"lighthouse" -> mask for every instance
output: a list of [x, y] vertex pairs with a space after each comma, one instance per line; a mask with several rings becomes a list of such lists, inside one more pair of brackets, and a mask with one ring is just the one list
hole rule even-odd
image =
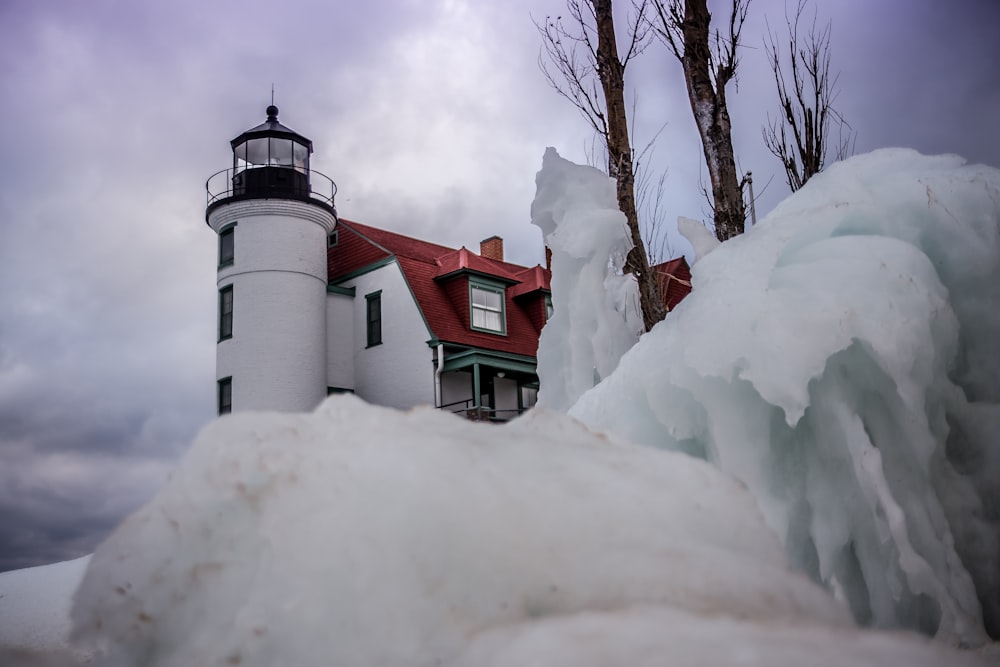
[[313, 409], [326, 396], [327, 313], [327, 241], [337, 221], [334, 199], [336, 187], [332, 180], [311, 168], [312, 141], [278, 122], [278, 108], [273, 105], [266, 108], [266, 121], [232, 139], [232, 165], [208, 178], [206, 221], [218, 237], [216, 382], [218, 414], [247, 410], [305, 411]]

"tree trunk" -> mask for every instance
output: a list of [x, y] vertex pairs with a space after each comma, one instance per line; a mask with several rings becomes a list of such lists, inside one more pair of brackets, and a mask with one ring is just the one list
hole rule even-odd
[[700, 136], [711, 181], [714, 203], [714, 217], [716, 236], [721, 242], [743, 233], [746, 214], [744, 201], [736, 169], [731, 137], [731, 123], [726, 103], [725, 85], [735, 72], [724, 67], [717, 73], [714, 84], [710, 69], [712, 60], [709, 43], [710, 15], [705, 0], [686, 0], [683, 27], [684, 55], [682, 61], [690, 103]]
[[626, 268], [632, 272], [638, 282], [641, 307], [645, 330], [649, 330], [667, 314], [661, 298], [655, 276], [650, 269], [645, 251], [637, 214], [634, 189], [634, 173], [624, 97], [623, 65], [618, 55], [611, 0], [591, 0], [595, 13], [598, 42], [597, 51], [597, 65], [606, 103], [607, 115], [607, 126], [608, 174], [616, 179], [618, 205], [626, 218], [634, 251], [628, 253]]

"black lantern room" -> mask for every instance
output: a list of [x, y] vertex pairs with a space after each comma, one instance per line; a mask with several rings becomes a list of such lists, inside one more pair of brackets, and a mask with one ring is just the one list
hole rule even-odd
[[333, 197], [337, 189], [332, 181], [321, 173], [310, 171], [310, 156], [313, 151], [312, 141], [278, 122], [278, 108], [272, 104], [266, 108], [267, 121], [244, 132], [230, 142], [233, 152], [233, 167], [213, 175], [207, 182], [209, 212], [217, 205], [236, 200], [261, 198], [293, 199], [321, 205], [333, 211]]
[[294, 198], [309, 195], [309, 157], [313, 150], [311, 141], [278, 122], [278, 108], [272, 104], [266, 108], [267, 121], [243, 133], [231, 141], [233, 152], [233, 194], [246, 194], [252, 196], [285, 195]]

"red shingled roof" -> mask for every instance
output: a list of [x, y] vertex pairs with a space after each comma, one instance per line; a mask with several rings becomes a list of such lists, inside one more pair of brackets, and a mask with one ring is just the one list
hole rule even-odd
[[[328, 250], [328, 278], [332, 281], [384, 259], [395, 257], [433, 334], [438, 341], [534, 357], [536, 353], [540, 328], [534, 320], [539, 306], [544, 310], [544, 298], [550, 288], [550, 272], [540, 266], [526, 267], [512, 263], [484, 258], [464, 248], [457, 250], [340, 218], [338, 225], [338, 244]], [[468, 292], [469, 272], [491, 276], [513, 286], [505, 290], [506, 336], [474, 331], [470, 327]]]

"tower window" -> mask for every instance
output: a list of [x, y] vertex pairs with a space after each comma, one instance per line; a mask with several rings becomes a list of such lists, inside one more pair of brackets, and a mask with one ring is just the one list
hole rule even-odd
[[233, 333], [233, 285], [227, 285], [220, 290], [219, 295], [219, 341], [231, 338]]
[[328, 236], [328, 247], [334, 247], [338, 245], [339, 241], [339, 230], [334, 229]]
[[381, 291], [366, 295], [367, 346], [371, 347], [382, 343], [381, 293]]
[[234, 264], [234, 239], [235, 225], [232, 225], [221, 231], [219, 235], [219, 268]]
[[228, 414], [232, 412], [232, 376], [218, 380], [218, 415]]
[[472, 329], [494, 333], [505, 334], [504, 291], [504, 287], [483, 282], [470, 282], [471, 320]]

